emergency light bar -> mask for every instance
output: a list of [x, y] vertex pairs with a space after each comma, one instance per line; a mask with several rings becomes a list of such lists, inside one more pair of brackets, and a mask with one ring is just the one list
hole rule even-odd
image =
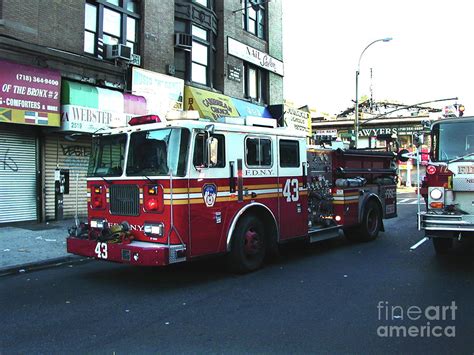
[[148, 115], [144, 116], [139, 116], [131, 118], [128, 123], [131, 126], [139, 125], [143, 124], [156, 123], [160, 123], [161, 121], [161, 119], [156, 115]]

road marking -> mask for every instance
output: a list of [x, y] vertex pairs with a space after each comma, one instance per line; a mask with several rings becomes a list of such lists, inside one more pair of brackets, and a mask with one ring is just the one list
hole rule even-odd
[[423, 238], [418, 242], [412, 246], [410, 248], [411, 251], [415, 250], [416, 248], [428, 240], [428, 239], [429, 238], [425, 237]]
[[417, 204], [418, 201], [417, 198], [403, 198], [405, 199], [401, 199], [397, 201], [397, 204]]

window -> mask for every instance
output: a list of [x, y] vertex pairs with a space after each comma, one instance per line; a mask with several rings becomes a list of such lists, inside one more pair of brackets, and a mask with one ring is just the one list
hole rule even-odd
[[127, 137], [124, 133], [118, 135], [106, 136], [94, 138], [92, 146], [92, 154], [89, 160], [88, 176], [120, 176], [122, 175]]
[[262, 39], [265, 39], [266, 32], [265, 23], [266, 25], [265, 15], [266, 11], [265, 4], [256, 4], [255, 1], [247, 0], [241, 0], [242, 8], [242, 21], [243, 29], [249, 32]]
[[218, 25], [217, 16], [213, 10], [216, 0], [187, 0], [185, 1], [175, 1], [175, 17], [174, 26], [175, 34], [179, 34], [179, 38], [183, 40], [181, 45], [174, 46], [174, 56], [175, 76], [182, 79], [188, 84], [193, 83], [202, 85], [211, 88], [215, 88], [216, 81], [216, 41]]
[[192, 25], [192, 34], [193, 38], [192, 47], [192, 51], [191, 58], [192, 56], [191, 75], [191, 81], [205, 85], [207, 85], [209, 81], [209, 74], [208, 70], [209, 62], [209, 52], [208, 31], [205, 30], [197, 26]]
[[244, 96], [253, 100], [263, 103], [267, 103], [267, 72], [255, 66], [245, 62], [244, 67], [244, 73], [243, 82]]
[[144, 176], [167, 175], [171, 169], [173, 176], [185, 176], [186, 172], [186, 158], [188, 153], [189, 135], [189, 130], [180, 128], [172, 128], [170, 129], [161, 129], [149, 131], [144, 131], [132, 133], [130, 140], [126, 172], [128, 176]]
[[210, 9], [214, 10], [215, 6], [214, 2], [216, 1], [214, 0], [191, 0], [195, 3], [201, 5]]
[[88, 53], [95, 54], [95, 45], [97, 42], [96, 38], [97, 20], [97, 7], [86, 2], [85, 9], [85, 30], [84, 47], [84, 51]]
[[206, 7], [208, 6], [208, 0], [194, 0], [194, 2], [203, 6]]
[[299, 142], [290, 140], [280, 140], [279, 144], [280, 166], [283, 167], [299, 167], [300, 163], [299, 148]]
[[[124, 44], [131, 48], [133, 53], [138, 53], [138, 25], [140, 18], [139, 13], [139, 2], [136, 0], [109, 0], [100, 2], [89, 1], [85, 5], [84, 48], [84, 52], [94, 55], [101, 56], [105, 55], [105, 50], [102, 46], [108, 44]], [[103, 43], [99, 44], [101, 38]]]
[[257, 138], [252, 137], [246, 139], [246, 162], [247, 166], [252, 167], [272, 167], [272, 153], [271, 140], [266, 138]]
[[[207, 164], [204, 160], [204, 153], [206, 148], [205, 143], [206, 145], [206, 140], [204, 139], [205, 135], [203, 134], [198, 134], [196, 137], [195, 142], [193, 160], [193, 165], [197, 167], [205, 166]], [[224, 135], [216, 134], [210, 136], [217, 138], [218, 144], [217, 165], [214, 167], [221, 168], [226, 166], [225, 151], [225, 139]]]

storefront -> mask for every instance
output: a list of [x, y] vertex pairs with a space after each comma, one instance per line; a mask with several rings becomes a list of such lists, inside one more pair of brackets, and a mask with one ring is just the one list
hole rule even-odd
[[80, 217], [87, 215], [86, 184], [86, 179], [89, 157], [91, 153], [91, 137], [93, 133], [112, 127], [126, 126], [129, 119], [134, 116], [146, 114], [147, 110], [145, 98], [80, 83], [63, 80], [61, 93], [61, 120], [62, 124], [60, 131], [48, 132], [45, 136], [43, 147], [44, 185], [44, 215], [46, 220], [69, 218], [73, 217], [77, 213]]
[[60, 117], [59, 113], [61, 76], [58, 71], [22, 65], [2, 60], [0, 64], [1, 91], [0, 104], [0, 223], [4, 223], [35, 220], [39, 219], [41, 182], [38, 172], [40, 165], [40, 153], [39, 144], [41, 127], [60, 127]]

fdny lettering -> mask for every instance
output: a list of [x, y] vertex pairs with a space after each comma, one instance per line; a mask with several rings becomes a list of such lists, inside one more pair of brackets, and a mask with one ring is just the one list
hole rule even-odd
[[[133, 231], [142, 231], [144, 230], [144, 226], [142, 225], [138, 225], [130, 224], [130, 230]], [[109, 223], [110, 226], [117, 225], [119, 225], [119, 223], [115, 223], [111, 222], [113, 223]]]
[[144, 227], [141, 225], [132, 225], [134, 224], [130, 225], [130, 229], [133, 231], [143, 231]]
[[273, 174], [273, 170], [271, 169], [246, 169], [245, 172], [245, 176], [270, 176]]
[[474, 174], [474, 166], [459, 166], [458, 169], [458, 173], [461, 174]]

